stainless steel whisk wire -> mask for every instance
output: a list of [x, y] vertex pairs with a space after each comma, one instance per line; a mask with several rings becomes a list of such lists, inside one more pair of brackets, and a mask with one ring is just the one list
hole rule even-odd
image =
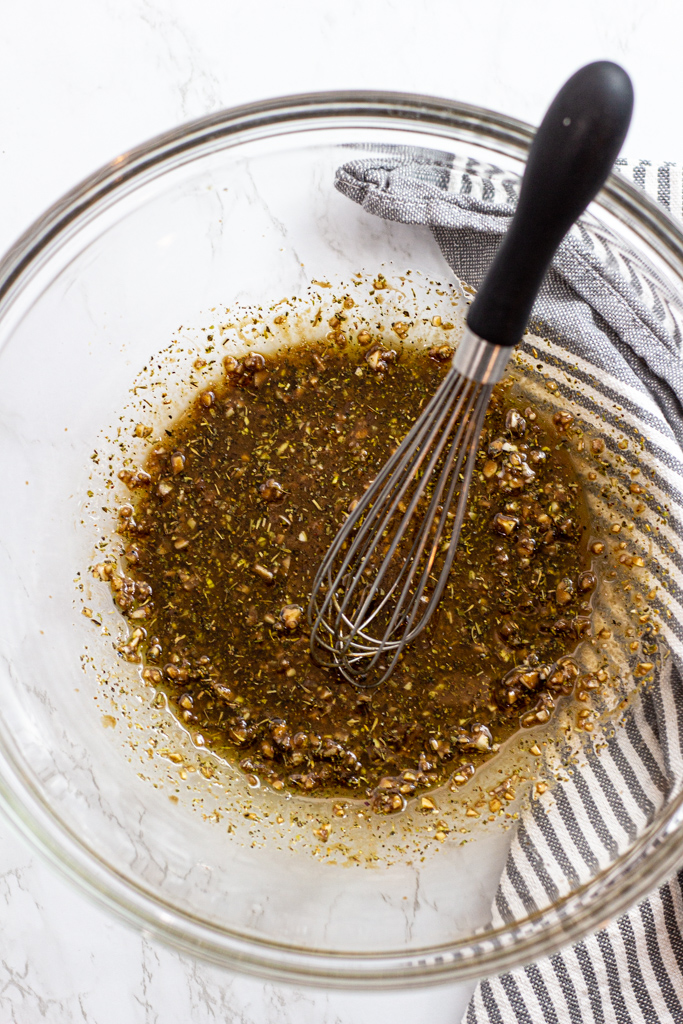
[[[464, 519], [466, 505], [460, 501], [452, 512], [454, 499], [469, 488], [476, 457], [476, 447], [493, 386], [463, 378], [459, 371], [452, 368], [415, 424], [351, 512], [324, 559], [315, 580], [309, 617], [312, 622], [311, 643], [318, 662], [336, 666], [352, 683], [374, 690], [392, 673], [404, 648], [424, 630], [446, 587]], [[365, 580], [373, 558], [394, 518], [400, 517], [380, 563], [368, 584]], [[402, 562], [395, 555], [418, 523], [428, 524], [428, 529], [417, 528], [409, 551]], [[439, 551], [445, 555], [437, 579], [430, 579]], [[417, 514], [434, 478], [428, 508], [420, 518]], [[377, 669], [382, 675], [368, 684], [363, 680]], [[445, 550], [441, 541], [450, 522], [451, 527]], [[431, 580], [433, 584], [428, 597], [425, 593]]]

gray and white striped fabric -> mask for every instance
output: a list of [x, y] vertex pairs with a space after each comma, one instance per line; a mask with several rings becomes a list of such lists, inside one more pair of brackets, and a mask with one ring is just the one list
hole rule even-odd
[[617, 170], [626, 178], [668, 209], [671, 214], [679, 220], [683, 220], [683, 166], [669, 162], [657, 165], [647, 160], [633, 162], [622, 158], [617, 161]]
[[[654, 570], [668, 589], [669, 618], [660, 604], [665, 624], [660, 635], [645, 637], [647, 660], [655, 663], [654, 684], [640, 694], [602, 751], [589, 750], [584, 764], [523, 811], [493, 907], [494, 926], [525, 918], [587, 881], [625, 851], [683, 785], [683, 364], [683, 301], [649, 264], [595, 218], [587, 214], [561, 244], [534, 309], [530, 328], [552, 342], [550, 360], [561, 383], [563, 367], [587, 384], [579, 400], [587, 416], [643, 440], [655, 471], [648, 489], [651, 505], [669, 506], [667, 525], [649, 535]], [[555, 1024], [683, 1024], [683, 872], [630, 912], [575, 946], [523, 968], [479, 983], [465, 1018], [466, 1024], [529, 1024], [543, 1020]], [[354, 160], [337, 171], [336, 188], [372, 214], [393, 220], [430, 226], [447, 262], [461, 281], [478, 286], [513, 212], [520, 179], [498, 168], [440, 152], [395, 147], [378, 156]], [[683, 179], [679, 166], [620, 162], [617, 169], [679, 216], [683, 216]], [[644, 656], [642, 648], [632, 654], [631, 669]], [[637, 457], [625, 451], [627, 465]]]

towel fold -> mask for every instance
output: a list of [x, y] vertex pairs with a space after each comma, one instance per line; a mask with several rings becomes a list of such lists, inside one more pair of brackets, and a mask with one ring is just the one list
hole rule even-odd
[[[534, 308], [529, 329], [554, 343], [549, 359], [558, 371], [559, 388], [569, 395], [561, 369], [586, 382], [585, 393], [573, 397], [587, 414], [644, 441], [654, 473], [648, 484], [651, 507], [667, 502], [666, 528], [648, 535], [653, 569], [666, 593], [671, 617], [656, 599], [665, 624], [658, 634], [646, 631], [630, 660], [631, 671], [645, 658], [653, 664], [653, 681], [635, 697], [622, 722], [601, 750], [587, 747], [585, 761], [522, 812], [493, 906], [492, 924], [499, 926], [525, 918], [586, 883], [626, 851], [671, 801], [683, 792], [683, 370], [683, 300], [645, 259], [595, 217], [587, 213], [561, 243]], [[565, 1024], [683, 1024], [683, 872], [622, 917], [573, 947], [478, 985], [465, 1017], [466, 1024]], [[387, 219], [430, 226], [448, 264], [460, 280], [475, 287], [480, 283], [514, 211], [520, 183], [518, 176], [468, 157], [408, 147], [387, 147], [380, 157], [352, 160], [337, 171], [336, 188], [370, 213]], [[683, 176], [678, 166], [620, 161], [616, 168], [678, 217], [683, 217]], [[532, 343], [523, 340], [520, 347], [532, 355]]]

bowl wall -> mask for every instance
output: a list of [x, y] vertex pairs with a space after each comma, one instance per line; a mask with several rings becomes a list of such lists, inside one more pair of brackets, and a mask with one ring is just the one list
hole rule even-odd
[[[661, 879], [675, 862], [680, 810], [673, 802], [651, 830], [603, 876], [544, 917], [492, 933], [490, 907], [511, 836], [497, 826], [439, 845], [430, 841], [416, 815], [410, 828], [423, 831], [412, 847], [407, 824], [397, 840], [392, 820], [360, 820], [347, 849], [315, 851], [314, 825], [330, 814], [323, 802], [286, 800], [250, 789], [238, 773], [201, 774], [208, 758], [177, 728], [134, 668], [116, 660], [112, 643], [123, 626], [88, 570], [112, 542], [109, 507], [118, 491], [117, 460], [136, 454], [130, 428], [137, 415], [154, 417], [157, 428], [182, 405], [193, 360], [219, 326], [241, 321], [239, 332], [225, 335], [234, 351], [251, 342], [245, 320], [250, 309], [259, 316], [286, 295], [315, 304], [318, 282], [348, 283], [357, 272], [401, 275], [405, 270], [449, 284], [443, 299], [463, 321], [462, 297], [429, 229], [373, 219], [333, 189], [334, 171], [362, 150], [365, 158], [397, 143], [444, 149], [519, 171], [530, 134], [522, 125], [463, 107], [396, 96], [343, 102], [340, 97], [252, 108], [198, 123], [123, 157], [72, 193], [17, 245], [0, 270], [0, 709], [0, 789], [6, 806], [28, 835], [67, 873], [128, 920], [197, 955], [264, 975], [335, 984], [400, 985], [481, 974], [520, 962], [585, 931]], [[681, 241], [672, 225], [625, 185], [614, 182], [597, 212], [654, 261], [682, 295]], [[221, 337], [206, 373], [217, 372], [225, 348]], [[175, 743], [183, 753], [180, 767], [167, 756]]]

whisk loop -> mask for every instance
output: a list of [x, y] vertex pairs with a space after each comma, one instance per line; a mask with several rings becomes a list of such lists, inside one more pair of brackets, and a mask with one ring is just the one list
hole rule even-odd
[[476, 448], [493, 385], [467, 379], [452, 368], [416, 423], [376, 477], [346, 521], [329, 550], [315, 578], [309, 614], [312, 652], [320, 663], [337, 667], [351, 683], [375, 689], [392, 673], [403, 649], [424, 630], [443, 594], [455, 554], [466, 508], [460, 496], [467, 493], [475, 464]]

